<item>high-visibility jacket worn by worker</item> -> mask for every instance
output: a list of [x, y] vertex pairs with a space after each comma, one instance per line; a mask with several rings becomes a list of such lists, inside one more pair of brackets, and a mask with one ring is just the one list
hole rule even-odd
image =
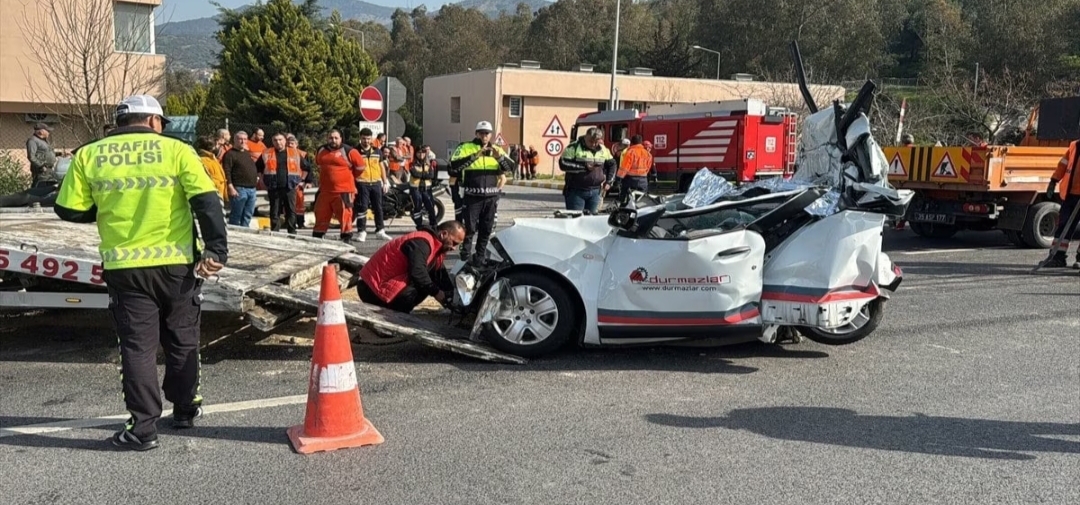
[[463, 194], [467, 196], [497, 196], [499, 191], [498, 185], [500, 177], [503, 173], [514, 171], [515, 164], [499, 146], [491, 145], [492, 152], [491, 156], [481, 154], [484, 148], [479, 140], [475, 140], [458, 145], [451, 158], [450, 167], [448, 171], [451, 178], [458, 179], [457, 183], [460, 187]]
[[583, 138], [569, 144], [560, 158], [559, 163], [560, 169], [566, 172], [565, 183], [566, 189], [594, 189], [612, 181], [616, 174], [616, 166], [614, 158], [608, 148], [601, 143], [595, 151], [588, 148]]
[[420, 238], [426, 240], [430, 247], [430, 252], [426, 262], [429, 267], [442, 268], [443, 258], [441, 251], [443, 245], [436, 235], [429, 231], [419, 230], [393, 239], [378, 250], [364, 266], [359, 274], [363, 282], [382, 300], [388, 303], [394, 299], [408, 284], [409, 265], [408, 260], [401, 249], [402, 245], [410, 240]]
[[[279, 167], [278, 164], [279, 151], [275, 149], [267, 149], [260, 160], [264, 167], [263, 176], [263, 183], [268, 190], [282, 189], [293, 190], [301, 183], [303, 177], [301, 164], [303, 158], [299, 150], [291, 148], [285, 148], [287, 167]], [[287, 172], [286, 183], [284, 187], [280, 184], [278, 172], [283, 169]]]
[[366, 150], [362, 147], [356, 147], [364, 163], [358, 168], [362, 170], [356, 177], [355, 182], [363, 184], [383, 183], [383, 167], [381, 163], [381, 155], [378, 149], [373, 146], [369, 146]]
[[[57, 196], [56, 212], [66, 219], [87, 222], [96, 221], [101, 241], [99, 248], [105, 270], [193, 264], [199, 259], [192, 214], [193, 197], [217, 191], [194, 149], [178, 140], [160, 135], [148, 128], [127, 127], [113, 130], [109, 136], [84, 146], [75, 155]], [[222, 261], [227, 254], [222, 237], [205, 237], [208, 244], [220, 242], [223, 251], [210, 250]], [[213, 203], [220, 213], [221, 204], [214, 195]]]
[[651, 169], [653, 162], [653, 156], [640, 144], [629, 146], [622, 154], [619, 169], [617, 173], [617, 178], [630, 177], [647, 177]]
[[1076, 173], [1080, 171], [1080, 167], [1075, 166], [1079, 161], [1080, 152], [1078, 152], [1078, 145], [1080, 141], [1073, 141], [1070, 145], [1065, 156], [1059, 162], [1055, 171], [1052, 176], [1053, 180], [1059, 181], [1058, 187], [1060, 195], [1064, 199], [1071, 195], [1080, 195], [1080, 178]]
[[319, 148], [316, 155], [316, 163], [319, 168], [320, 184], [320, 190], [332, 193], [356, 193], [355, 179], [359, 172], [365, 168], [365, 161], [358, 150], [345, 144], [335, 148], [328, 144]]

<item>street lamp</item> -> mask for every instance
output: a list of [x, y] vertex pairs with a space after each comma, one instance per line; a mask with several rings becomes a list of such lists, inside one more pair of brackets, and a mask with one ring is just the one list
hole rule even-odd
[[358, 33], [361, 35], [361, 40], [362, 50], [366, 51], [365, 42], [365, 36], [366, 36], [365, 32], [338, 24], [331, 23], [330, 25], [341, 29], [347, 31]]
[[612, 63], [610, 89], [609, 106], [609, 110], [615, 110], [617, 107], [617, 95], [616, 84], [617, 62], [618, 49], [619, 29], [619, 24], [621, 8], [621, 0], [617, 0], [614, 41]]
[[709, 52], [717, 55], [717, 75], [716, 79], [720, 81], [721, 54], [720, 52], [699, 46], [700, 45], [694, 45], [690, 47], [693, 49]]

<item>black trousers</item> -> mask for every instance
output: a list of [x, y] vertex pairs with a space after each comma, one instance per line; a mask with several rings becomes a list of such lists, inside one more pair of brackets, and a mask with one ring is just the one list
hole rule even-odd
[[641, 176], [627, 176], [622, 179], [620, 186], [620, 202], [623, 203], [627, 202], [631, 197], [631, 191], [637, 191], [648, 192], [648, 181], [647, 177]]
[[[409, 313], [429, 296], [427, 293], [420, 292], [415, 286], [409, 284], [394, 298], [389, 302], [383, 302], [370, 288], [365, 281], [360, 281], [357, 286], [358, 296], [364, 303], [386, 308], [399, 312]], [[444, 268], [428, 270], [432, 279], [442, 291], [450, 291], [453, 287], [448, 271]]]
[[[1077, 222], [1069, 223], [1068, 221], [1077, 205], [1080, 205], [1080, 195], [1068, 195], [1060, 207], [1058, 222], [1054, 232], [1055, 242], [1058, 237], [1064, 237], [1055, 256], [1066, 259], [1069, 244], [1074, 240], [1080, 239], [1080, 226]], [[1065, 233], [1065, 227], [1071, 225], [1074, 227], [1069, 233]], [[1080, 261], [1080, 249], [1078, 249], [1076, 255], [1078, 261]]]
[[270, 205], [270, 219], [271, 231], [278, 231], [280, 227], [278, 219], [283, 212], [286, 228], [289, 234], [296, 234], [296, 222], [295, 201], [296, 199], [295, 190], [291, 191], [286, 189], [273, 189], [268, 191], [268, 197]]
[[464, 202], [461, 195], [459, 185], [456, 184], [450, 187], [451, 198], [454, 206], [454, 210], [455, 220], [463, 224], [465, 223], [465, 211]]
[[[463, 196], [466, 237], [461, 246], [461, 253], [462, 259], [468, 258], [473, 251], [480, 258], [486, 258], [487, 246], [495, 225], [498, 200], [498, 196]], [[475, 250], [470, 252], [473, 243], [475, 237]]]
[[174, 404], [174, 410], [192, 411], [203, 401], [199, 394], [200, 361], [199, 352], [202, 295], [201, 290], [202, 281], [195, 276], [193, 264], [157, 267], [107, 270], [103, 274], [110, 296], [110, 307], [118, 335], [121, 357], [123, 395], [126, 406], [131, 415], [126, 428], [142, 441], [156, 436], [156, 423], [162, 412], [162, 402], [158, 385], [157, 350], [160, 343], [165, 352], [165, 374], [162, 388], [166, 399]]
[[371, 208], [375, 223], [375, 232], [384, 230], [383, 200], [383, 195], [382, 182], [377, 183], [357, 183], [358, 196], [355, 202], [354, 210], [357, 232], [366, 232], [367, 212]]
[[435, 227], [439, 224], [437, 221], [437, 215], [434, 202], [435, 198], [430, 187], [411, 186], [410, 189], [410, 194], [413, 204], [413, 208], [411, 216], [415, 224], [418, 228], [422, 226], [425, 212], [429, 220], [429, 225]]

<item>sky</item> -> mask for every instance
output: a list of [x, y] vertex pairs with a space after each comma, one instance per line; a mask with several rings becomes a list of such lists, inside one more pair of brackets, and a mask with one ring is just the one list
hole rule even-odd
[[[212, 5], [210, 0], [162, 0], [162, 7], [158, 10], [156, 18], [158, 23], [182, 21], [217, 15], [217, 9]], [[432, 9], [441, 7], [445, 0], [365, 0], [369, 3], [391, 7], [398, 7], [411, 8], [423, 4]], [[254, 2], [254, 0], [219, 0], [216, 2], [227, 8], [234, 8]]]

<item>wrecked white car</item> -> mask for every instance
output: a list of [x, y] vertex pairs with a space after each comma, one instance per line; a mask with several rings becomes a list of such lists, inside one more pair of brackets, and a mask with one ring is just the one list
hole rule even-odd
[[705, 169], [698, 173], [688, 192], [638, 209], [632, 204], [607, 216], [521, 219], [493, 236], [486, 265], [460, 265], [455, 273], [458, 287], [455, 303], [462, 309], [478, 313], [472, 336], [506, 352], [528, 357], [549, 353], [574, 340], [587, 347], [666, 343], [697, 338], [776, 341], [778, 330], [788, 326], [817, 342], [840, 345], [855, 342], [871, 334], [882, 321], [887, 300], [901, 282], [902, 272], [882, 251], [882, 230], [887, 216], [902, 216], [911, 197], [887, 185], [887, 161], [869, 133], [868, 119], [859, 112], [837, 141], [836, 108], [815, 113], [807, 122], [802, 141], [802, 163], [792, 179], [773, 179], [737, 188]]

